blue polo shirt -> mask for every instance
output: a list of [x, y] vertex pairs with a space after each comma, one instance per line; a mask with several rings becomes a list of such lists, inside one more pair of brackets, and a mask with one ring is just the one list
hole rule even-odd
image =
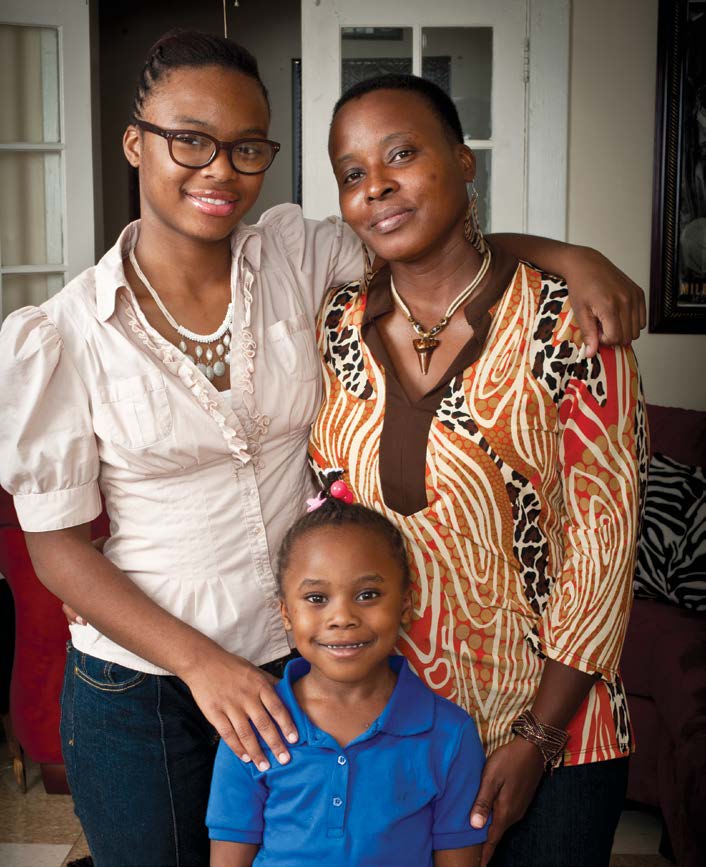
[[474, 722], [462, 709], [433, 693], [415, 676], [402, 656], [390, 657], [391, 668], [399, 675], [387, 707], [371, 727], [344, 748], [307, 718], [294, 697], [293, 683], [310, 670], [305, 659], [291, 660], [277, 689], [297, 727], [301, 740], [290, 748], [291, 762], [281, 766], [263, 743], [271, 768], [261, 773], [253, 763], [242, 763], [223, 741], [218, 747], [206, 820], [211, 839], [261, 844], [254, 863], [258, 867], [297, 867], [331, 865], [338, 867], [390, 867], [403, 864], [432, 867], [432, 850], [463, 848], [485, 841], [488, 829], [473, 830], [468, 819], [485, 759]]

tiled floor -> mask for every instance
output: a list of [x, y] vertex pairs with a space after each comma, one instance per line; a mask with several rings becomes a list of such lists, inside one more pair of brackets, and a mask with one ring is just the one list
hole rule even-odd
[[[6, 744], [0, 746], [0, 866], [5, 867], [64, 867], [69, 862], [87, 855], [88, 851], [79, 823], [73, 812], [71, 798], [67, 796], [48, 795], [44, 792], [38, 768], [30, 763], [27, 776], [28, 790], [23, 796], [15, 784]], [[628, 810], [623, 815], [616, 837], [611, 867], [673, 867], [657, 853], [661, 831], [659, 819], [651, 814]]]
[[37, 766], [29, 764], [27, 770], [27, 793], [23, 795], [19, 790], [14, 778], [6, 744], [2, 743], [0, 747], [0, 864], [4, 867], [58, 867], [62, 865], [74, 846], [83, 839], [79, 822], [74, 813], [70, 797], [45, 794]]

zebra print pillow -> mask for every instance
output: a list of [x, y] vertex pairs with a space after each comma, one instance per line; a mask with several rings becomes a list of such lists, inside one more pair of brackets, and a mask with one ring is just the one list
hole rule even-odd
[[694, 610], [706, 611], [706, 478], [703, 468], [685, 465], [661, 454], [654, 454], [650, 466], [642, 532], [639, 545], [634, 588], [637, 596], [657, 598]]

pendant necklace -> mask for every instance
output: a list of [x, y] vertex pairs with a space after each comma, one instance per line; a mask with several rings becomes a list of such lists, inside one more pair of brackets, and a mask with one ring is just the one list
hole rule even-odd
[[[129, 260], [137, 275], [170, 325], [179, 335], [181, 339], [178, 345], [179, 350], [210, 380], [224, 375], [230, 362], [233, 313], [232, 301], [229, 303], [224, 320], [215, 332], [205, 335], [196, 333], [178, 324], [166, 308], [155, 290], [144, 275], [134, 255], [134, 248], [129, 251]], [[188, 352], [186, 338], [196, 344], [193, 355]], [[216, 343], [214, 350], [208, 345], [204, 351], [202, 344], [211, 344]]]
[[460, 307], [472, 294], [482, 281], [487, 272], [491, 262], [491, 252], [489, 246], [485, 252], [479, 270], [472, 281], [453, 301], [440, 321], [427, 331], [413, 316], [409, 308], [397, 291], [391, 275], [390, 282], [392, 298], [405, 315], [418, 336], [411, 341], [418, 356], [421, 371], [424, 376], [428, 373], [431, 356], [440, 343], [436, 336], [446, 327], [454, 314]]

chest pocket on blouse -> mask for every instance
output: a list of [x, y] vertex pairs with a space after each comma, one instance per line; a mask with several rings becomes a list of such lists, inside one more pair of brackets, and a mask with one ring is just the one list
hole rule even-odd
[[99, 389], [98, 400], [94, 410], [94, 421], [96, 433], [113, 444], [131, 450], [145, 448], [166, 439], [171, 434], [173, 422], [164, 380], [160, 373], [150, 373], [121, 379], [113, 379], [106, 387]]
[[316, 343], [314, 326], [307, 314], [301, 314], [291, 319], [282, 320], [270, 326], [267, 330], [267, 339], [273, 349], [279, 363], [287, 374], [295, 381], [308, 381], [321, 376], [321, 368]]

